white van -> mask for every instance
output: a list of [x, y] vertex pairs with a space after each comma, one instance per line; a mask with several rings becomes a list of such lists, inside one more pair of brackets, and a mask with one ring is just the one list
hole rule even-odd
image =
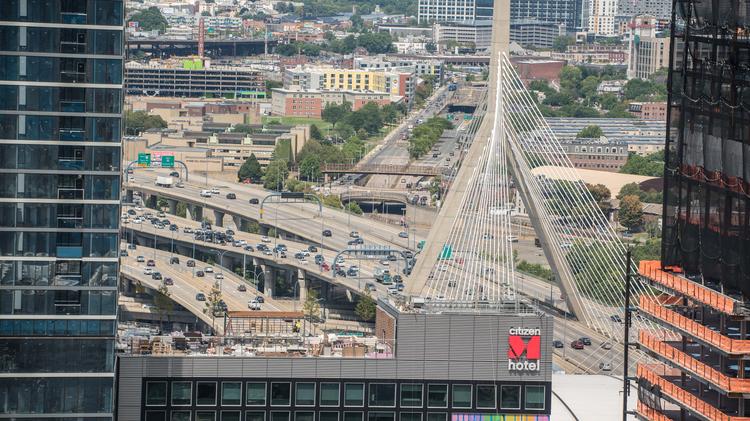
[[201, 190], [200, 195], [202, 197], [211, 197], [212, 195], [211, 191], [209, 190]]

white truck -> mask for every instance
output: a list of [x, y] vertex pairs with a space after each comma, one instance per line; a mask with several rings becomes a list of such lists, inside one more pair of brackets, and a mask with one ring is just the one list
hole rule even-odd
[[172, 177], [166, 177], [158, 176], [156, 180], [155, 184], [160, 187], [173, 187], [174, 183], [174, 181]]

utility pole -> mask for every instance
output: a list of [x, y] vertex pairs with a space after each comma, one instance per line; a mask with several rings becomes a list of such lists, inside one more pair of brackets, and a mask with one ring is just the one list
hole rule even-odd
[[622, 393], [623, 401], [623, 421], [627, 421], [627, 417], [629, 413], [627, 405], [628, 399], [630, 392], [629, 365], [629, 330], [631, 322], [630, 294], [631, 288], [631, 250], [629, 246], [626, 253], [625, 288], [625, 294], [624, 325], [624, 341], [623, 339], [624, 349], [623, 376], [623, 389]]

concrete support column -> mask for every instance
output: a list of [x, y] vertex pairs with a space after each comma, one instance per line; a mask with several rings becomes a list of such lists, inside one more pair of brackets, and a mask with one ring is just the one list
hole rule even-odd
[[176, 215], [177, 209], [177, 204], [178, 204], [177, 200], [171, 199], [167, 199], [169, 209], [169, 213], [173, 215]]
[[150, 208], [155, 209], [157, 205], [157, 196], [155, 195], [148, 195], [146, 199], [145, 205]]
[[133, 190], [128, 189], [125, 193], [125, 201], [128, 203], [133, 203]]
[[224, 227], [223, 220], [225, 213], [217, 210], [214, 210], [214, 224], [219, 227]]
[[203, 218], [202, 207], [196, 205], [192, 205], [188, 203], [186, 207], [186, 211], [187, 213], [186, 217], [194, 221], [202, 221]]
[[232, 216], [232, 219], [237, 231], [244, 231], [242, 226], [243, 224], [243, 220], [240, 216], [236, 215]]
[[276, 274], [277, 276], [276, 269], [270, 266], [266, 265], [262, 265], [264, 276], [264, 293], [273, 298], [275, 294]]
[[302, 269], [297, 269], [297, 281], [299, 296], [299, 302], [304, 303], [307, 297], [307, 284], [305, 275], [305, 271]]

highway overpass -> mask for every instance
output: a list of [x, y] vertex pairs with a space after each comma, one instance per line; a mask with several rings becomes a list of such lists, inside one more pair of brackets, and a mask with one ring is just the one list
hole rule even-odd
[[[266, 48], [270, 54], [277, 44], [276, 40], [252, 39], [205, 39], [205, 56], [214, 58], [246, 56], [264, 54]], [[158, 56], [165, 55], [170, 56], [174, 55], [179, 56], [198, 56], [198, 40], [158, 38], [138, 38], [130, 37], [127, 41], [128, 51], [133, 52], [139, 50], [145, 52], [154, 54]]]

